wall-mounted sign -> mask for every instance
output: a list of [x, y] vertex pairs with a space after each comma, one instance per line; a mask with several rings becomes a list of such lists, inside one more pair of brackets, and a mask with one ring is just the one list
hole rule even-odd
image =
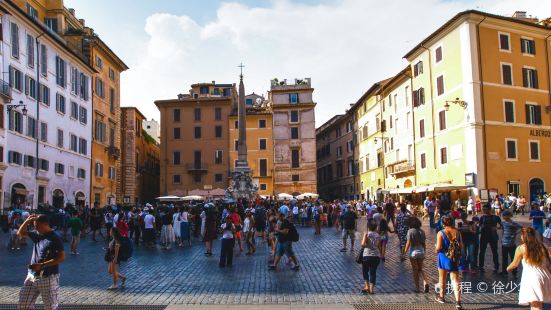
[[551, 130], [533, 129], [531, 130], [530, 131], [530, 136], [541, 137], [551, 138]]
[[475, 173], [466, 173], [465, 176], [465, 185], [468, 187], [474, 187], [476, 186], [476, 182]]
[[124, 196], [123, 201], [125, 204], [131, 203], [130, 202], [130, 196]]

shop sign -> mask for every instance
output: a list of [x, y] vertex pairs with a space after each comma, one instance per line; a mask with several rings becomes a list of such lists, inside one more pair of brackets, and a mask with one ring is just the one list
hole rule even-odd
[[541, 137], [551, 138], [551, 130], [533, 129], [531, 130], [530, 131], [530, 136]]

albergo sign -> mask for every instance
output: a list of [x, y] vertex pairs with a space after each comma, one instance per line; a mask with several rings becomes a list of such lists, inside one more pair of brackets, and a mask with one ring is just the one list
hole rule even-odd
[[530, 136], [542, 137], [551, 138], [551, 130], [545, 130], [533, 129], [531, 130], [530, 131]]

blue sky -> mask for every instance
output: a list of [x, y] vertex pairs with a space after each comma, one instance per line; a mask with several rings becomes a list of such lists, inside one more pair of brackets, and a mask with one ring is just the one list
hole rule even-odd
[[148, 118], [159, 119], [159, 113], [153, 101], [157, 99], [175, 98], [178, 93], [187, 93], [191, 83], [213, 81], [228, 83], [238, 83], [238, 63], [245, 62], [245, 83], [247, 92], [266, 93], [271, 78], [288, 79], [311, 77], [314, 89], [314, 99], [318, 104], [316, 111], [316, 126], [320, 126], [334, 115], [343, 113], [350, 103], [355, 102], [373, 83], [397, 74], [407, 64], [401, 57], [420, 41], [458, 12], [469, 9], [478, 9], [496, 14], [510, 15], [516, 10], [523, 10], [540, 18], [551, 17], [551, 0], [543, 0], [316, 0], [245, 0], [233, 1], [211, 0], [65, 0], [65, 6], [74, 8], [78, 18], [83, 18], [119, 56], [131, 68], [122, 75], [121, 106], [137, 106]]

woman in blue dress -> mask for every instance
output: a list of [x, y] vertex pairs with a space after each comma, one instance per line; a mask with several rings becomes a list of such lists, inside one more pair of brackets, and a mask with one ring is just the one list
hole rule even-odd
[[460, 233], [454, 227], [452, 218], [448, 216], [443, 216], [441, 221], [444, 228], [437, 233], [436, 251], [438, 259], [439, 283], [439, 295], [436, 296], [435, 300], [439, 303], [445, 303], [446, 283], [447, 275], [449, 272], [456, 301], [456, 309], [462, 309], [460, 291], [460, 273], [462, 270], [462, 261], [461, 254], [463, 246]]

